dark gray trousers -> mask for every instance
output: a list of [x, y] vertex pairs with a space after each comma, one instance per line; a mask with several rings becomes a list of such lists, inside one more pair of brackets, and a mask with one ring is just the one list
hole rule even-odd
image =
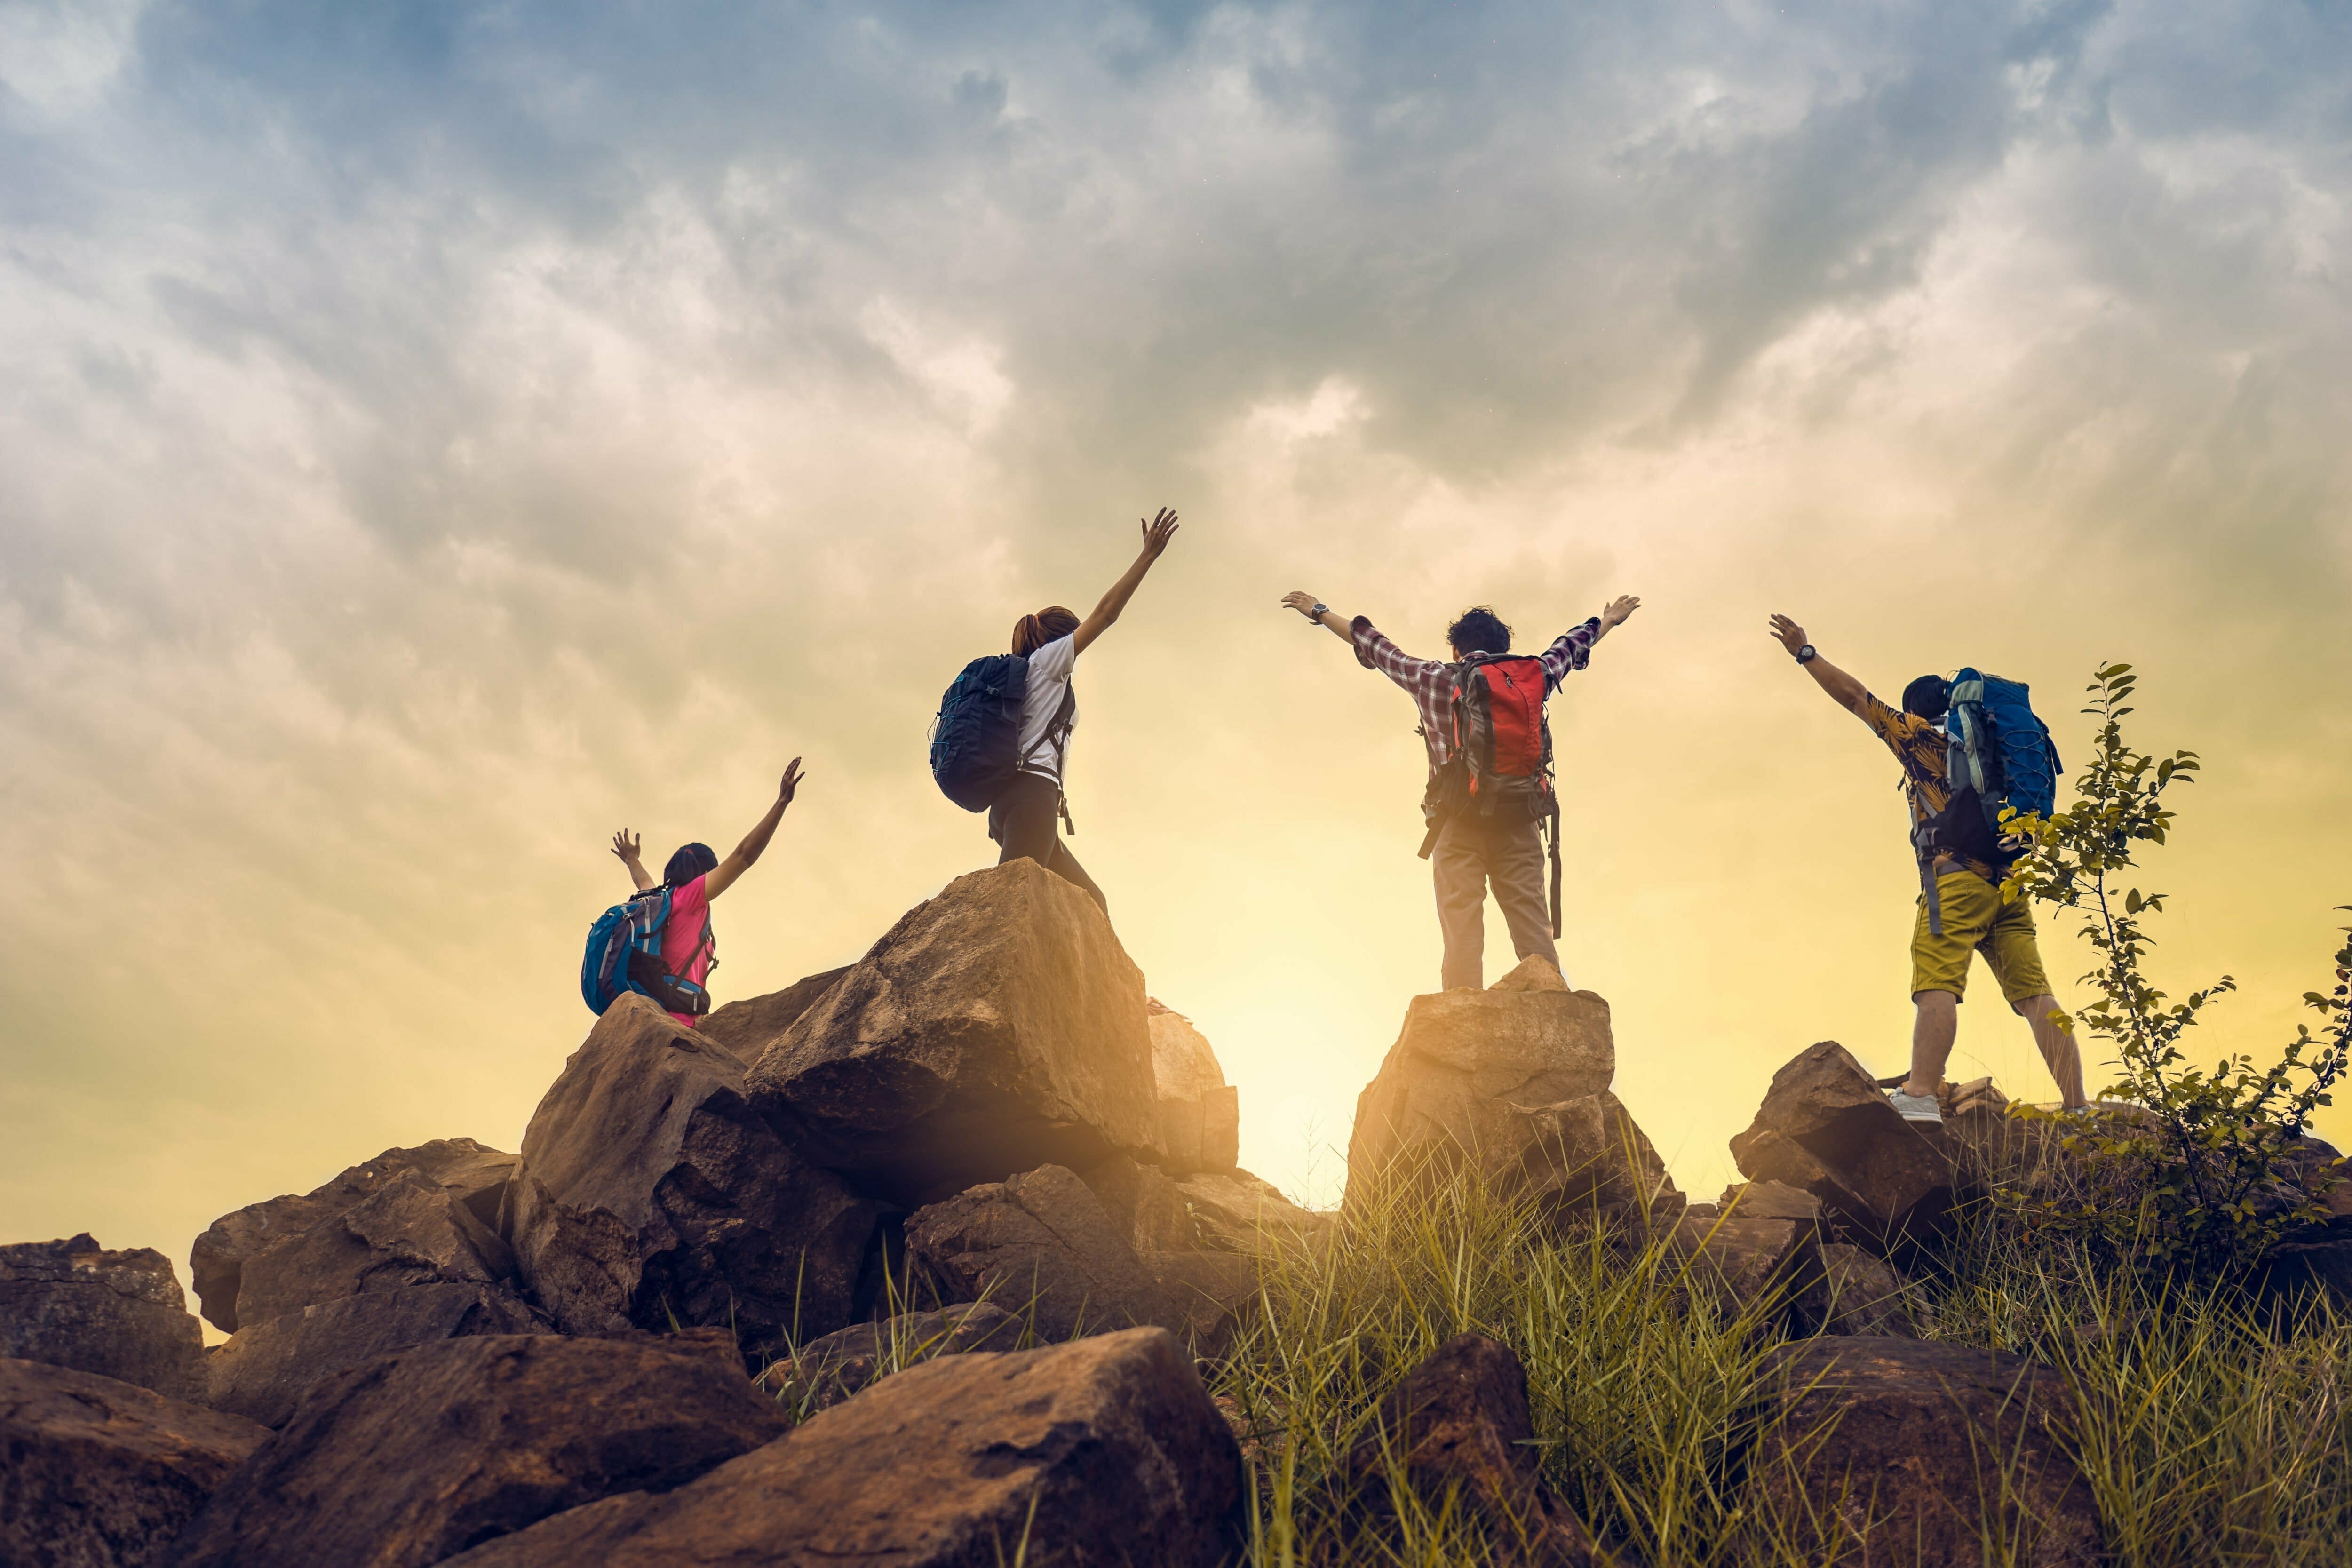
[[1548, 912], [1546, 867], [1538, 821], [1505, 823], [1457, 816], [1444, 822], [1432, 854], [1433, 875], [1444, 942], [1443, 983], [1444, 988], [1483, 987], [1484, 905], [1489, 884], [1508, 924], [1516, 954], [1521, 959], [1540, 954], [1558, 968], [1559, 962]]

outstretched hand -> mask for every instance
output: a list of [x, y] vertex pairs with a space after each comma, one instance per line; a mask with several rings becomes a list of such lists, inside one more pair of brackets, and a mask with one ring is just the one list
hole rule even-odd
[[1281, 602], [1283, 606], [1294, 610], [1311, 620], [1315, 618], [1314, 608], [1318, 602], [1315, 595], [1304, 591], [1294, 591], [1284, 597]]
[[1777, 638], [1790, 656], [1794, 657], [1810, 640], [1801, 626], [1784, 615], [1775, 614], [1769, 617], [1769, 627], [1770, 635]]
[[641, 847], [641, 837], [632, 837], [625, 828], [614, 834], [612, 851], [625, 865], [634, 863], [637, 860]]
[[1142, 535], [1142, 553], [1148, 559], [1155, 560], [1165, 551], [1178, 527], [1177, 514], [1163, 506], [1152, 520], [1139, 521]]
[[1601, 617], [1604, 630], [1623, 624], [1641, 605], [1640, 597], [1633, 595], [1621, 595], [1605, 606]]
[[780, 783], [778, 798], [781, 805], [789, 805], [795, 797], [796, 792], [803, 777], [801, 758], [795, 757], [789, 764]]

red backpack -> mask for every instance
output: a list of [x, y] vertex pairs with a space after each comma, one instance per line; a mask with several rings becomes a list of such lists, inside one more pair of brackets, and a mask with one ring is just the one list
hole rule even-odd
[[1561, 934], [1559, 805], [1552, 783], [1553, 752], [1546, 712], [1549, 677], [1540, 659], [1531, 656], [1472, 654], [1458, 663], [1449, 707], [1449, 759], [1433, 783], [1423, 806], [1429, 826], [1420, 855], [1429, 858], [1446, 817], [1468, 815], [1510, 822], [1535, 820], [1548, 824], [1551, 870], [1550, 900], [1555, 938]]

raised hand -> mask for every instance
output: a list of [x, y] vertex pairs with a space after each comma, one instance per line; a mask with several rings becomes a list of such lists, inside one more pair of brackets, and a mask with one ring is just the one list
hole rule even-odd
[[780, 783], [778, 798], [781, 805], [789, 805], [794, 799], [798, 786], [803, 780], [802, 759], [796, 756], [789, 764]]
[[1769, 617], [1769, 634], [1779, 640], [1789, 654], [1793, 657], [1810, 641], [1803, 627], [1786, 616], [1776, 614]]
[[633, 864], [637, 861], [641, 847], [641, 837], [632, 837], [625, 828], [614, 834], [612, 852], [626, 865]]
[[1315, 605], [1318, 602], [1315, 595], [1304, 591], [1294, 591], [1285, 596], [1281, 602], [1283, 605], [1312, 619]]
[[1142, 535], [1142, 552], [1147, 558], [1155, 560], [1164, 552], [1177, 529], [1177, 514], [1163, 506], [1152, 520], [1147, 521], [1139, 520]]
[[1601, 618], [1605, 628], [1622, 625], [1641, 605], [1641, 600], [1635, 595], [1621, 595], [1605, 606]]

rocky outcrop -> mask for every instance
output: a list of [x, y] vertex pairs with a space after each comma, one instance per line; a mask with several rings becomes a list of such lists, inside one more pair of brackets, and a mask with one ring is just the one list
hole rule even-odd
[[840, 1179], [794, 1153], [747, 1101], [741, 1066], [642, 996], [625, 995], [602, 1016], [533, 1114], [509, 1196], [507, 1223], [522, 1277], [541, 1309], [567, 1333], [730, 1323], [751, 1350], [780, 1351], [789, 1331], [824, 1332], [853, 1321], [877, 1237], [877, 1208]]
[[1024, 1320], [1039, 1341], [1055, 1342], [1150, 1323], [1181, 1331], [1187, 1321], [1120, 1234], [1118, 1226], [1077, 1175], [1061, 1167], [1047, 1165], [1002, 1183], [985, 1184], [909, 1215], [905, 1230], [908, 1262], [942, 1301], [986, 1300]]
[[783, 1408], [804, 1416], [842, 1403], [881, 1377], [939, 1356], [983, 1350], [1010, 1351], [1021, 1348], [1025, 1328], [1020, 1320], [989, 1302], [972, 1302], [935, 1310], [900, 1314], [881, 1321], [856, 1324], [798, 1347], [793, 1355], [766, 1368], [758, 1380], [759, 1388], [773, 1395]]
[[1257, 1259], [1231, 1252], [1197, 1250], [1151, 1253], [1142, 1258], [1184, 1323], [1184, 1338], [1199, 1355], [1212, 1359], [1226, 1355], [1237, 1327], [1257, 1303], [1262, 1278]]
[[1349, 1206], [1360, 1204], [1370, 1187], [1400, 1173], [1415, 1175], [1450, 1169], [1462, 1163], [1509, 1161], [1522, 1151], [1525, 1110], [1596, 1096], [1609, 1088], [1615, 1067], [1608, 1004], [1591, 993], [1569, 991], [1550, 965], [1531, 958], [1487, 991], [1459, 989], [1413, 998], [1401, 1035], [1360, 1099], [1348, 1155]]
[[207, 1358], [210, 1404], [274, 1427], [289, 1418], [299, 1397], [313, 1383], [418, 1345], [469, 1336], [530, 1334], [548, 1331], [548, 1322], [504, 1287], [443, 1281], [369, 1291], [247, 1324]]
[[511, 1285], [516, 1272], [512, 1252], [493, 1229], [479, 1220], [467, 1203], [417, 1171], [406, 1169], [388, 1178], [375, 1192], [248, 1257], [243, 1262], [237, 1300], [237, 1320], [247, 1327], [363, 1293], [440, 1283], [467, 1284], [493, 1292]]
[[1488, 1538], [1495, 1562], [1557, 1568], [1583, 1568], [1599, 1561], [1588, 1532], [1548, 1496], [1540, 1479], [1523, 1366], [1508, 1348], [1483, 1335], [1464, 1334], [1440, 1347], [1384, 1397], [1375, 1422], [1347, 1457], [1351, 1504], [1378, 1526], [1396, 1512], [1398, 1488], [1407, 1489], [1432, 1513], [1443, 1511], [1448, 1500], [1476, 1517]]
[[1244, 1170], [1228, 1173], [1198, 1173], [1181, 1178], [1174, 1184], [1189, 1208], [1201, 1246], [1208, 1249], [1258, 1256], [1283, 1247], [1310, 1245], [1328, 1232], [1334, 1220], [1328, 1214], [1307, 1210], [1289, 1202], [1274, 1185]]
[[453, 1560], [451, 1568], [667, 1568], [685, 1562], [768, 1568], [854, 1561], [911, 1568], [993, 1568], [997, 1563], [1122, 1563], [1136, 1568], [1213, 1568], [1238, 1552], [1242, 1468], [1234, 1438], [1174, 1336], [1145, 1328], [1024, 1352], [946, 1355], [885, 1379], [781, 1438], [666, 1495], [631, 1494], [571, 1511]]
[[1790, 1346], [1780, 1356], [1785, 1401], [1751, 1462], [1772, 1511], [1826, 1537], [1816, 1561], [1847, 1565], [1900, 1561], [1927, 1568], [1979, 1568], [1992, 1540], [2009, 1543], [2004, 1561], [2038, 1568], [2094, 1564], [2101, 1560], [2101, 1526], [2089, 1484], [2070, 1455], [2065, 1436], [2074, 1411], [2063, 1374], [2009, 1353], [1916, 1340], [1823, 1338]]
[[1846, 1337], [1919, 1337], [1903, 1280], [1890, 1264], [1850, 1245], [1833, 1242], [1821, 1247], [1822, 1275], [1798, 1305], [1805, 1327], [1811, 1331]]
[[1953, 1197], [1953, 1169], [1938, 1129], [1906, 1121], [1893, 1108], [1874, 1079], [1850, 1053], [1835, 1042], [1822, 1042], [1802, 1052], [1777, 1073], [1751, 1126], [1730, 1143], [1738, 1169], [1752, 1180], [1777, 1182], [1805, 1190], [1820, 1200], [1840, 1238], [1881, 1254], [1931, 1238], [1943, 1223]]
[[1685, 1203], [1651, 1143], [1614, 1093], [1606, 1091], [1536, 1108], [1513, 1107], [1497, 1144], [1487, 1152], [1487, 1172], [1499, 1190], [1530, 1195], [1555, 1226], [1605, 1225], [1631, 1237], [1674, 1226]]
[[1818, 1228], [1801, 1220], [1780, 1218], [1740, 1218], [1735, 1214], [1709, 1220], [1685, 1216], [1670, 1235], [1670, 1246], [1681, 1260], [1684, 1288], [1712, 1299], [1727, 1315], [1751, 1314], [1780, 1323], [1822, 1281], [1822, 1267]]
[[507, 1183], [517, 1158], [465, 1138], [434, 1141], [415, 1148], [394, 1148], [347, 1170], [306, 1195], [284, 1195], [242, 1208], [215, 1221], [194, 1243], [189, 1260], [203, 1316], [226, 1332], [236, 1332], [243, 1264], [247, 1259], [364, 1201], [386, 1184], [411, 1173], [450, 1194], [486, 1226], [495, 1226]]
[[0, 1563], [15, 1565], [71, 1565], [75, 1568], [133, 1568], [163, 1561], [168, 1545], [207, 1499], [269, 1435], [257, 1424], [163, 1396], [119, 1380], [42, 1363], [0, 1357]]
[[1157, 1154], [1158, 1118], [1142, 976], [1119, 945], [1099, 907], [1068, 882], [1024, 858], [962, 877], [905, 917], [761, 1056], [748, 1078], [752, 1099], [800, 1148], [869, 1188], [912, 1208], [1046, 1163], [1086, 1169], [1118, 1152]]
[[752, 1390], [732, 1338], [722, 1329], [576, 1339], [545, 1336], [473, 1338], [421, 1346], [310, 1387], [284, 1427], [212, 1498], [179, 1543], [174, 1568], [421, 1568], [552, 1515], [615, 1494], [667, 1491], [781, 1436], [789, 1424], [773, 1401]]
[[98, 1374], [182, 1399], [202, 1398], [205, 1390], [203, 1334], [165, 1257], [153, 1249], [106, 1250], [86, 1233], [67, 1240], [0, 1246], [0, 1357], [22, 1358]]
[[722, 1005], [701, 1019], [697, 1031], [704, 1040], [717, 1044], [748, 1067], [849, 972], [849, 965], [807, 976], [782, 991]]
[[1141, 1163], [1120, 1153], [1080, 1173], [1134, 1250], [1142, 1256], [1156, 1252], [1192, 1250], [1201, 1245], [1198, 1230], [1182, 1190], [1163, 1168]]
[[1227, 1084], [1212, 1047], [1187, 1018], [1152, 999], [1148, 1005], [1160, 1143], [1164, 1163], [1173, 1171], [1232, 1170], [1238, 1163], [1238, 1091]]

